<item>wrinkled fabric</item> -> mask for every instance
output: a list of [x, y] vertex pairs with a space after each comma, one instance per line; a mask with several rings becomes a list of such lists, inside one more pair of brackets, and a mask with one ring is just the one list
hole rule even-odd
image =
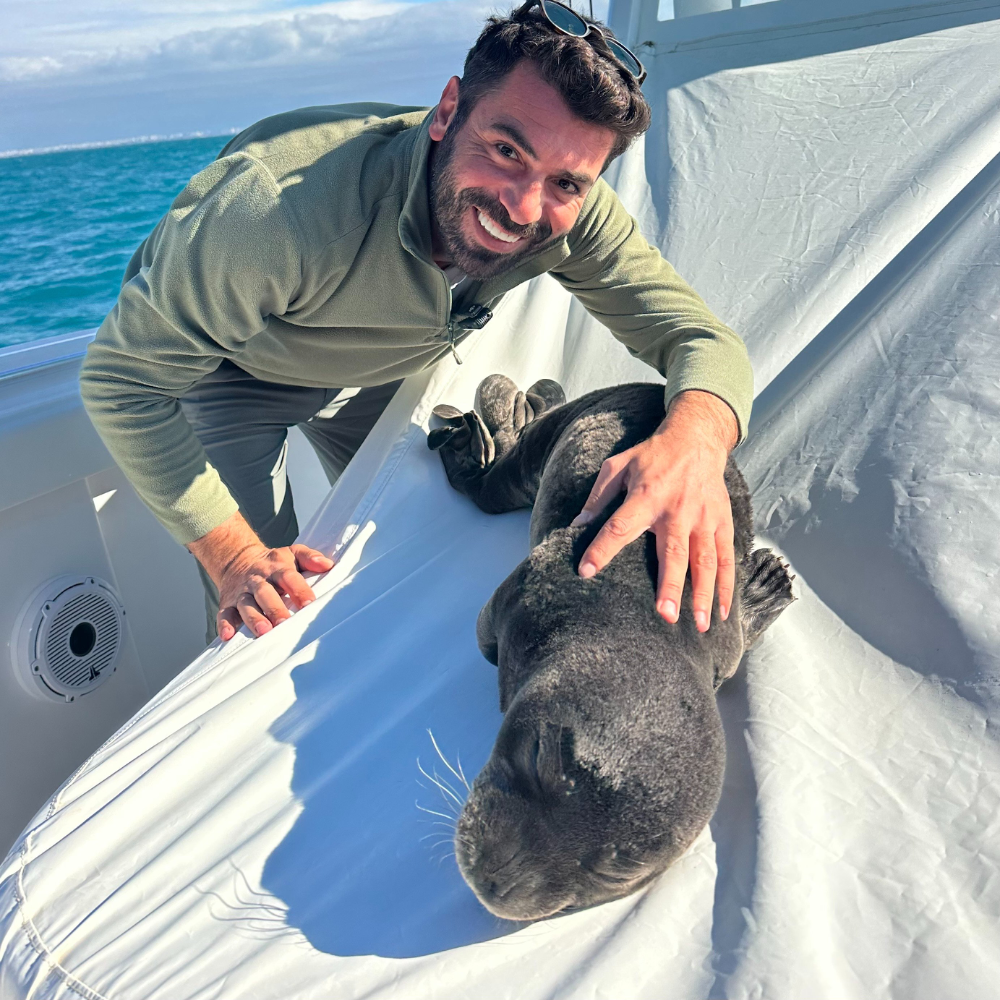
[[208, 649], [61, 788], [0, 869], [0, 996], [129, 1000], [365, 998], [720, 998], [914, 1000], [994, 996], [1000, 976], [1000, 746], [997, 739], [1000, 645], [996, 568], [1000, 561], [1000, 232], [999, 22], [987, 22], [863, 48], [709, 74], [668, 87], [656, 62], [647, 85], [659, 114], [645, 145], [617, 165], [611, 180], [646, 232], [719, 313], [745, 333], [758, 376], [755, 424], [737, 456], [753, 488], [761, 539], [790, 558], [797, 597], [719, 694], [730, 756], [718, 814], [682, 861], [638, 896], [525, 927], [500, 923], [480, 908], [457, 874], [447, 838], [463, 782], [485, 762], [500, 720], [494, 672], [474, 646], [475, 613], [527, 549], [527, 513], [487, 517], [448, 487], [438, 457], [424, 447], [428, 416], [438, 401], [468, 407], [481, 377], [502, 370], [523, 386], [541, 376], [562, 380], [569, 394], [651, 374], [547, 277], [509, 296], [495, 318], [511, 335], [471, 339], [467, 360], [408, 380], [304, 536], [338, 555], [339, 565], [318, 584], [319, 600], [268, 635]]

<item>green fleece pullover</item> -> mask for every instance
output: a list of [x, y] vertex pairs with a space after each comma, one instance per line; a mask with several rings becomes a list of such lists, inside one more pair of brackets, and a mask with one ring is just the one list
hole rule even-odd
[[325, 388], [377, 385], [419, 372], [448, 355], [508, 290], [548, 271], [633, 353], [667, 377], [666, 400], [687, 389], [713, 392], [732, 407], [744, 435], [752, 399], [752, 375], [744, 346], [640, 233], [610, 187], [600, 180], [588, 195], [576, 225], [564, 239], [524, 258], [512, 272], [487, 281], [466, 280], [453, 298], [447, 277], [432, 261], [428, 195], [429, 109], [372, 104], [304, 108], [261, 121], [230, 141], [215, 162], [194, 177], [135, 254], [127, 269], [117, 304], [90, 345], [80, 377], [84, 404], [107, 447], [153, 513], [182, 544], [200, 538], [238, 510], [182, 413], [177, 399], [225, 358], [264, 381]]

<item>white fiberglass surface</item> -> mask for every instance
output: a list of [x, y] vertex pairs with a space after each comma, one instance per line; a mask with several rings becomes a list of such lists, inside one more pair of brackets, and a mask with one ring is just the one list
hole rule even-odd
[[754, 490], [761, 537], [792, 560], [798, 597], [719, 694], [730, 758], [718, 814], [684, 859], [643, 893], [599, 908], [522, 927], [490, 918], [460, 881], [446, 841], [450, 796], [432, 777], [460, 786], [431, 743], [470, 778], [486, 758], [500, 720], [494, 672], [474, 646], [475, 613], [527, 549], [527, 514], [486, 517], [451, 490], [424, 440], [427, 416], [437, 401], [467, 407], [482, 376], [503, 370], [523, 385], [543, 375], [563, 381], [570, 395], [622, 380], [653, 377], [546, 277], [511, 295], [485, 330], [460, 348], [465, 361], [410, 381], [307, 531], [309, 540], [340, 552], [339, 566], [318, 584], [321, 599], [267, 636], [208, 650], [60, 789], [0, 869], [0, 997], [208, 998], [439, 997], [941, 998], [991, 995], [1000, 970], [1000, 756], [995, 727], [1000, 679], [1000, 620], [995, 577], [1000, 551], [1000, 349], [997, 342], [1000, 196], [997, 21], [867, 47], [705, 75], [658, 91], [658, 70], [649, 79], [658, 119], [645, 144], [612, 170], [614, 182], [647, 233], [724, 319], [746, 336], [759, 381], [754, 433], [737, 455]]

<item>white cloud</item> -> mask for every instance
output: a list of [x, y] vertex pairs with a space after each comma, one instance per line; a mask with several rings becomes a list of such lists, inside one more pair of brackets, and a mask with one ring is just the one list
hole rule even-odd
[[[63, 0], [0, 0], [0, 108], [0, 151], [184, 133], [220, 134], [283, 110], [306, 105], [368, 100], [425, 106], [434, 104], [450, 74], [460, 74], [464, 58], [490, 11], [512, 7], [517, 0], [343, 0], [311, 4], [286, 0]], [[604, 15], [608, 0], [594, 0], [595, 14]]]
[[[346, 0], [303, 8], [250, 12], [245, 5], [229, 10], [202, 11], [196, 16], [181, 16], [184, 12], [175, 10], [166, 24], [151, 11], [131, 11], [124, 25], [113, 29], [101, 17], [83, 25], [64, 21], [48, 32], [39, 31], [30, 35], [34, 48], [44, 50], [23, 54], [26, 45], [6, 44], [0, 58], [0, 82], [28, 81], [89, 72], [107, 74], [160, 71], [164, 68], [234, 66], [260, 60], [274, 62], [283, 58], [319, 58], [380, 36], [394, 24], [416, 19], [433, 30], [440, 29], [440, 17], [429, 16], [419, 6], [391, 0]], [[479, 3], [465, 4], [468, 13], [478, 13]], [[6, 54], [18, 48], [22, 54]]]
[[103, 50], [152, 44], [192, 31], [217, 27], [233, 27], [292, 16], [297, 12], [332, 13], [351, 20], [381, 16], [408, 6], [407, 0], [338, 0], [318, 3], [278, 0], [78, 0], [0, 0], [0, 22], [5, 26], [0, 42], [0, 57], [48, 56], [57, 58], [68, 53]]
[[[231, 16], [244, 23], [228, 23], [161, 34], [133, 25], [130, 37], [110, 45], [94, 41], [105, 38], [106, 22], [95, 16], [93, 28], [73, 34], [73, 47], [55, 45], [66, 33], [54, 30], [45, 49], [36, 42], [36, 52], [0, 50], [0, 150], [40, 148], [159, 134], [195, 133], [219, 134], [279, 111], [306, 105], [368, 100], [425, 106], [435, 103], [449, 75], [461, 72], [462, 62], [492, 6], [485, 0], [445, 0], [416, 4], [365, 1], [365, 17], [356, 17], [357, 5], [331, 4], [259, 12], [252, 20], [244, 7]], [[145, 0], [147, 16], [154, 5]]]

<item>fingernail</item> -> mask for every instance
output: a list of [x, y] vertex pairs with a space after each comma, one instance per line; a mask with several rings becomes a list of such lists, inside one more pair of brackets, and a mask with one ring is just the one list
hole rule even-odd
[[660, 605], [659, 609], [662, 616], [666, 618], [671, 622], [675, 622], [677, 614], [676, 604], [671, 600], [667, 600]]
[[255, 633], [259, 636], [263, 635], [271, 629], [270, 623], [262, 622], [255, 627]]
[[699, 631], [705, 631], [708, 627], [708, 618], [707, 613], [703, 610], [699, 610], [695, 612], [695, 620]]
[[581, 563], [579, 570], [579, 574], [583, 579], [588, 579], [594, 576], [596, 572], [596, 568], [591, 562]]
[[570, 526], [582, 526], [588, 524], [594, 519], [594, 515], [588, 511], [583, 511], [577, 515], [571, 523]]
[[312, 603], [313, 603], [313, 599], [306, 599], [301, 603], [300, 608], [303, 608]]
[[723, 621], [728, 620], [729, 609], [726, 605], [720, 605], [720, 616]]

